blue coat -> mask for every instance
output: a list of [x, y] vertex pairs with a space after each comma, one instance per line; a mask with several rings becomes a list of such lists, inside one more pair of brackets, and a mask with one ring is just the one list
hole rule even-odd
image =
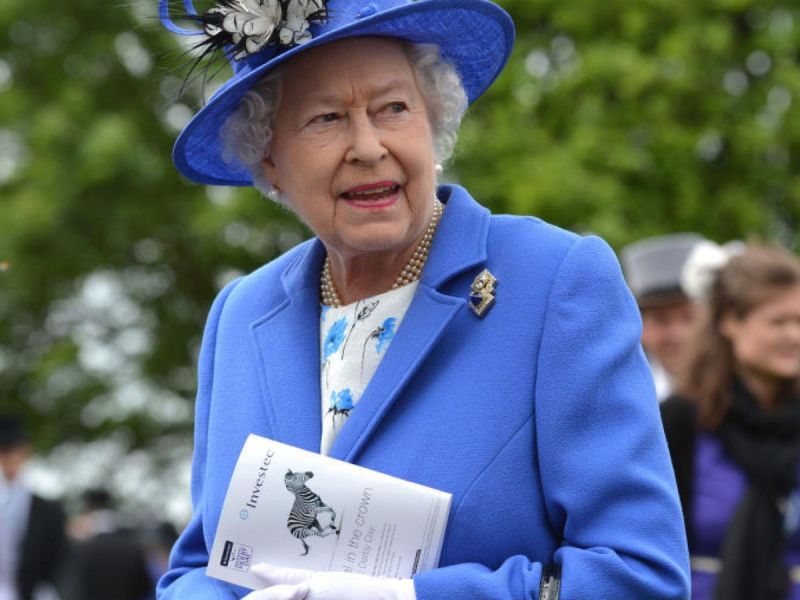
[[[390, 348], [330, 452], [335, 457], [453, 493], [453, 503], [438, 570], [414, 576], [417, 599], [537, 599], [543, 563], [558, 564], [562, 571], [561, 600], [610, 599], [652, 600], [688, 598], [688, 557], [681, 513], [651, 377], [639, 344], [641, 322], [611, 249], [599, 238], [574, 235], [534, 218], [493, 216], [458, 186], [443, 186], [438, 192], [447, 207], [414, 299]], [[206, 577], [205, 569], [231, 472], [247, 434], [254, 433], [318, 452], [321, 430], [319, 323], [319, 276], [325, 248], [313, 239], [226, 287], [214, 302], [206, 327], [200, 359], [192, 488], [194, 517], [174, 548], [170, 570], [160, 583], [159, 599], [204, 600], [239, 597], [247, 591]], [[495, 303], [481, 319], [467, 305], [471, 282], [485, 266], [498, 280]]]

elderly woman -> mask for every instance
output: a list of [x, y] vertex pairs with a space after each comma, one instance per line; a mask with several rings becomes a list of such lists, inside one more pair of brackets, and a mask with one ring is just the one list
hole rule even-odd
[[176, 163], [183, 174], [202, 183], [254, 185], [295, 212], [317, 236], [228, 286], [217, 297], [208, 318], [200, 360], [192, 489], [195, 514], [173, 550], [170, 570], [160, 583], [159, 598], [237, 598], [249, 591], [206, 577], [205, 569], [232, 470], [246, 436], [254, 433], [449, 492], [453, 500], [438, 568], [404, 580], [259, 567], [265, 588], [249, 593], [248, 600], [301, 598], [350, 599], [676, 599], [688, 597], [688, 563], [680, 509], [651, 379], [639, 343], [641, 321], [612, 252], [601, 239], [571, 234], [538, 219], [492, 215], [459, 186], [436, 184], [440, 164], [450, 154], [465, 107], [488, 87], [508, 58], [514, 36], [511, 21], [501, 9], [487, 0], [331, 0], [298, 26], [293, 1], [279, 5], [279, 21], [265, 39], [266, 1], [233, 0], [194, 18], [205, 26], [207, 49], [222, 47], [233, 60], [234, 75], [182, 132], [175, 149]]

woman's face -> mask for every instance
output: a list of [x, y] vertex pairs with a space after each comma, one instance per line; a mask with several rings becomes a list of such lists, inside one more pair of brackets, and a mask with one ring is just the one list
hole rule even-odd
[[745, 373], [764, 379], [787, 379], [800, 377], [800, 284], [773, 296], [753, 309], [741, 318], [730, 316], [722, 321], [722, 330], [732, 343], [734, 357], [740, 367]]
[[436, 181], [432, 134], [425, 103], [408, 58], [400, 42], [385, 38], [366, 37], [341, 40], [303, 52], [288, 63], [282, 83], [280, 101], [274, 120], [270, 154], [263, 162], [269, 181], [288, 198], [292, 207], [319, 237], [328, 249], [346, 260], [375, 253], [403, 254], [413, 250], [423, 233], [432, 212]]

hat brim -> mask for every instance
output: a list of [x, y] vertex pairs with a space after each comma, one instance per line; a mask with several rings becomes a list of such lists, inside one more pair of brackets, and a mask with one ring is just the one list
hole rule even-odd
[[655, 308], [660, 308], [684, 304], [691, 303], [691, 299], [686, 294], [680, 287], [670, 287], [639, 294], [636, 298], [640, 310], [645, 310]]
[[257, 66], [244, 75], [232, 77], [189, 122], [178, 137], [173, 152], [173, 159], [179, 171], [194, 182], [214, 185], [245, 186], [253, 185], [249, 173], [243, 168], [223, 161], [220, 128], [248, 90], [271, 70], [304, 50], [340, 39], [359, 36], [386, 36], [418, 43], [430, 43], [438, 45], [444, 58], [454, 65], [460, 76], [470, 103], [480, 96], [497, 77], [510, 56], [514, 38], [514, 26], [508, 14], [496, 5], [486, 0], [420, 0], [368, 16], [336, 29], [322, 33], [303, 44], [289, 49]]

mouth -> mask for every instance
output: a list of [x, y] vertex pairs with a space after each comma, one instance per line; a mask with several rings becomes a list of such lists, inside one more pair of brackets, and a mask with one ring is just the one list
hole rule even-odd
[[380, 208], [391, 205], [396, 201], [398, 193], [400, 190], [400, 185], [393, 182], [377, 182], [377, 183], [362, 185], [351, 188], [341, 194], [341, 197], [348, 202], [359, 207], [372, 208]]

